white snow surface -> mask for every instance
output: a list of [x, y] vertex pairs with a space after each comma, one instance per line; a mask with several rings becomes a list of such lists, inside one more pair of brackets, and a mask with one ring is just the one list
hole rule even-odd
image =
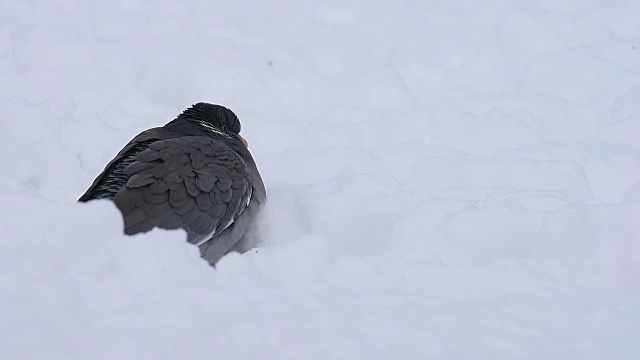
[[[0, 3], [0, 340], [0, 359], [640, 359], [640, 3], [636, 0], [539, 0], [293, 1], [79, 1], [8, 0]], [[158, 230], [131, 237], [122, 235], [122, 217], [110, 201], [75, 203], [97, 174], [127, 141], [144, 129], [165, 124], [191, 104], [201, 101], [223, 104], [236, 111], [270, 196], [258, 225], [259, 247], [247, 253], [227, 255], [214, 270], [200, 259], [196, 248], [186, 243], [184, 232]]]

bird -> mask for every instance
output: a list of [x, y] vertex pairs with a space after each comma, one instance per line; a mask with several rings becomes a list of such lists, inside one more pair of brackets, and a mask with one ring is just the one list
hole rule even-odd
[[163, 126], [149, 129], [138, 134], [109, 162], [78, 201], [86, 202], [98, 199], [108, 199], [113, 201], [122, 214], [124, 221], [124, 234], [131, 235], [147, 232], [156, 227], [164, 229], [185, 229], [187, 236], [187, 241], [199, 247], [201, 256], [213, 266], [226, 254], [231, 251], [246, 252], [253, 246], [249, 228], [255, 224], [256, 217], [266, 200], [266, 189], [253, 157], [249, 151], [247, 141], [240, 135], [241, 125], [236, 113], [221, 105], [199, 102], [186, 109], [174, 119]]

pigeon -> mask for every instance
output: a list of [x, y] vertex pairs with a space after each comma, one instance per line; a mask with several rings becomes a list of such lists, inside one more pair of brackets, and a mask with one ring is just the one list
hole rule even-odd
[[254, 222], [259, 211], [266, 201], [266, 190], [254, 160], [248, 149], [247, 143], [240, 134], [241, 126], [238, 117], [229, 109], [223, 106], [201, 102], [189, 107], [166, 125], [141, 132], [128, 143], [108, 164], [78, 201], [85, 202], [97, 199], [111, 199], [122, 213], [124, 220], [124, 233], [130, 235], [149, 231], [156, 227], [164, 229], [185, 229], [189, 243], [199, 246], [201, 256], [213, 266], [223, 256], [231, 251], [247, 251], [252, 247], [251, 234], [247, 231]]

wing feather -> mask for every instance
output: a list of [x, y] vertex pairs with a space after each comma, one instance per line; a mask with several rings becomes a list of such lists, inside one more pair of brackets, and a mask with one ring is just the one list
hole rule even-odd
[[222, 232], [242, 213], [250, 197], [251, 179], [248, 168], [241, 157], [226, 145], [213, 139], [200, 136], [189, 136], [180, 138], [161, 140], [148, 144], [122, 171], [130, 176], [128, 180], [115, 196], [115, 203], [123, 213], [125, 221], [125, 232], [130, 233], [134, 231], [156, 227], [171, 229], [181, 227], [188, 231], [190, 242], [199, 243]]
[[155, 227], [170, 229], [183, 228], [187, 231], [188, 241], [200, 246], [202, 256], [213, 265], [230, 249], [248, 249], [245, 231], [266, 199], [266, 192], [262, 180], [251, 155], [243, 144], [224, 143], [207, 136], [184, 136], [184, 132], [163, 128], [155, 128], [143, 132], [137, 136], [122, 149], [95, 180], [79, 201], [104, 198], [112, 199], [122, 212], [125, 224], [125, 233], [130, 234], [149, 231]]

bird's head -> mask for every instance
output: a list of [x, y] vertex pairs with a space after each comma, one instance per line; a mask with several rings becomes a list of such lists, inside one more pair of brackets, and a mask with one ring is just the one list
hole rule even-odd
[[248, 147], [246, 140], [240, 135], [241, 125], [239, 120], [233, 111], [223, 106], [219, 105], [200, 102], [184, 110], [178, 117], [178, 119], [183, 119], [197, 124], [206, 128], [211, 131], [224, 136], [236, 138], [241, 141], [244, 145]]

